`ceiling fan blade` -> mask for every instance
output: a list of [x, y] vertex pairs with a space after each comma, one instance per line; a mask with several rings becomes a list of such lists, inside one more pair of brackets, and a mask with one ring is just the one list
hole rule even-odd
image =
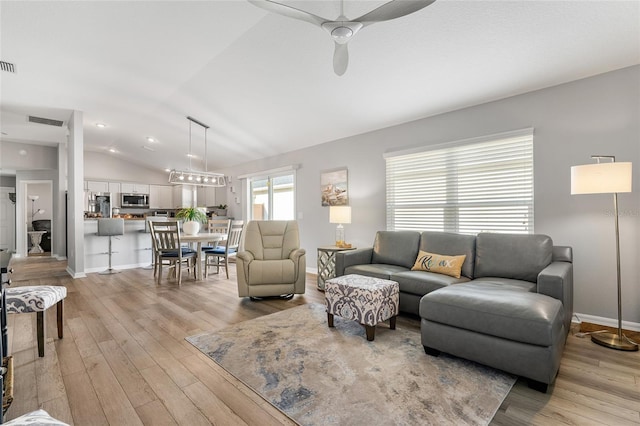
[[346, 72], [348, 66], [349, 60], [348, 50], [347, 43], [341, 44], [336, 42], [335, 47], [333, 61], [334, 71], [336, 75], [341, 76]]
[[269, 0], [247, 0], [251, 3], [256, 6], [271, 12], [295, 19], [305, 21], [318, 26], [323, 25], [321, 24], [328, 21], [328, 20], [318, 16], [296, 8], [279, 3]]
[[435, 0], [393, 0], [354, 20], [353, 21], [361, 22], [364, 26], [370, 25], [377, 22], [390, 20], [404, 16], [415, 12], [435, 2]]

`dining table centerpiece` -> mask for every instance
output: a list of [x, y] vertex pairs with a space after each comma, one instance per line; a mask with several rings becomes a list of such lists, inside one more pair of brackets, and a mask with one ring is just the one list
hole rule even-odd
[[186, 207], [178, 210], [176, 214], [176, 219], [183, 220], [182, 228], [183, 232], [188, 235], [196, 235], [199, 233], [201, 225], [202, 224], [207, 222], [207, 217], [205, 213], [200, 209], [196, 207]]

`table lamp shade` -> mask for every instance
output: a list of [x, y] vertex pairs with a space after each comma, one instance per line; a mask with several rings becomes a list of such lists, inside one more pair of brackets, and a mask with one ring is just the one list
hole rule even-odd
[[571, 194], [621, 193], [632, 192], [632, 162], [613, 162], [611, 163], [605, 163], [582, 165], [571, 167]]
[[339, 224], [351, 224], [351, 206], [330, 206], [330, 223]]

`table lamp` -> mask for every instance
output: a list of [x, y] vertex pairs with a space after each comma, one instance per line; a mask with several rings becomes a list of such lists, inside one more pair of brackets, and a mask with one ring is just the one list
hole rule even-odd
[[[631, 341], [622, 333], [622, 299], [621, 292], [620, 259], [619, 228], [617, 193], [632, 192], [632, 162], [623, 162], [615, 163], [615, 156], [591, 156], [598, 163], [571, 167], [571, 194], [597, 194], [608, 193], [613, 194], [615, 227], [616, 255], [617, 266], [616, 270], [618, 301], [618, 328], [617, 333], [596, 332], [591, 334], [592, 341], [600, 345], [614, 349], [628, 351], [638, 351], [638, 344]], [[612, 160], [607, 163], [600, 163], [601, 159]]]
[[347, 244], [345, 242], [345, 233], [344, 229], [343, 224], [351, 224], [351, 210], [350, 206], [330, 206], [330, 223], [335, 224], [337, 223], [335, 238], [335, 245], [338, 247], [347, 247]]

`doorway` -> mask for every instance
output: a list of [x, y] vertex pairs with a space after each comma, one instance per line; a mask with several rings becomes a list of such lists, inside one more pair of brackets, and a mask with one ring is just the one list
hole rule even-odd
[[[15, 188], [11, 187], [0, 187], [0, 249], [12, 250], [16, 250], [16, 237], [15, 196]], [[14, 194], [11, 199], [10, 194]]]
[[53, 194], [51, 181], [29, 181], [25, 183], [25, 205], [23, 210], [25, 216], [26, 232], [24, 236], [26, 245], [23, 246], [27, 248], [26, 256], [51, 256], [53, 240], [52, 238], [53, 212]]

